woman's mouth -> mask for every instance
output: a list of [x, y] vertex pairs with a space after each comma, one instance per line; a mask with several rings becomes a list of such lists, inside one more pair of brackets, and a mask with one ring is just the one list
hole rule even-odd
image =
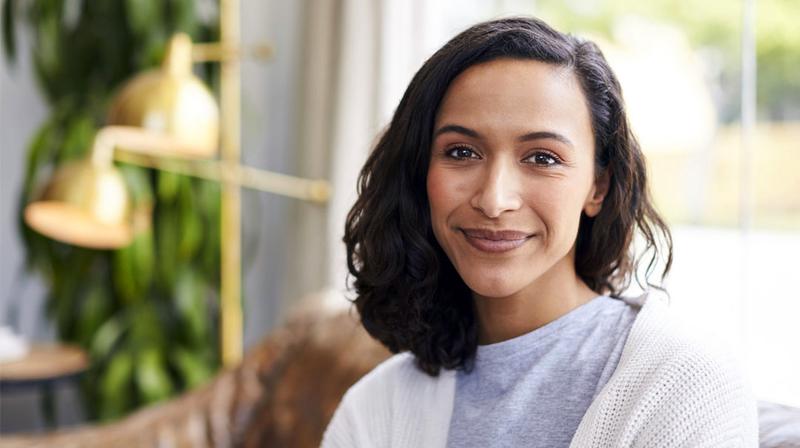
[[460, 229], [468, 243], [480, 251], [490, 253], [500, 253], [510, 251], [521, 246], [535, 235], [527, 232], [512, 230], [502, 230], [496, 231], [484, 229], [472, 229], [462, 228]]

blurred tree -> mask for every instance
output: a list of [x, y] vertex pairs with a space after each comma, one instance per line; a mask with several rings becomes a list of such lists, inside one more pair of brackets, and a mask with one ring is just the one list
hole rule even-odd
[[[638, 15], [670, 24], [684, 31], [695, 48], [708, 50], [718, 56], [719, 79], [722, 89], [719, 107], [721, 121], [725, 122], [738, 121], [740, 100], [741, 24], [741, 2], [726, 0], [708, 0], [701, 2], [682, 0], [652, 0], [644, 2], [635, 0], [536, 0], [537, 12], [565, 29], [575, 32], [590, 31], [611, 37], [615, 21], [627, 15]], [[758, 105], [760, 117], [772, 121], [800, 120], [800, 78], [797, 74], [800, 64], [800, 11], [796, 0], [758, 0], [756, 14], [758, 77]]]
[[[27, 150], [24, 185], [19, 201], [20, 230], [26, 251], [26, 267], [40, 273], [48, 287], [47, 306], [61, 340], [81, 345], [90, 353], [91, 367], [83, 382], [84, 399], [90, 418], [115, 419], [142, 405], [158, 401], [205, 381], [218, 368], [217, 305], [215, 294], [219, 286], [220, 196], [218, 184], [122, 164], [135, 207], [153, 208], [153, 225], [138, 234], [130, 247], [114, 251], [93, 250], [64, 244], [36, 234], [21, 221], [23, 207], [36, 196], [37, 188], [55, 165], [85, 156], [97, 128], [103, 125], [108, 103], [121, 83], [133, 74], [159, 64], [170, 34], [181, 30], [199, 41], [217, 40], [216, 4], [189, 0], [128, 0], [124, 1], [6, 0], [2, 6], [3, 40], [6, 58], [13, 61], [16, 56], [15, 21], [22, 19], [33, 36], [32, 57], [40, 90], [51, 111], [33, 137]], [[208, 63], [202, 69], [206, 80], [216, 86], [217, 70]], [[200, 20], [196, 6], [205, 8], [205, 18]]]

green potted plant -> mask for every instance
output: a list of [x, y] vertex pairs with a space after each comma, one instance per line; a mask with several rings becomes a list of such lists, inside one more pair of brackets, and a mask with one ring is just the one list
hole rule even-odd
[[[39, 274], [47, 286], [47, 312], [53, 320], [60, 340], [82, 346], [90, 356], [90, 369], [82, 379], [82, 390], [89, 418], [104, 420], [116, 419], [141, 406], [167, 398], [207, 380], [219, 367], [217, 325], [220, 252], [220, 186], [216, 183], [120, 163], [134, 206], [153, 209], [152, 223], [137, 234], [130, 246], [117, 250], [94, 250], [57, 242], [35, 232], [22, 221], [22, 210], [36, 195], [45, 176], [56, 166], [85, 157], [97, 129], [105, 124], [109, 102], [123, 82], [137, 72], [160, 64], [168, 38], [175, 32], [187, 32], [196, 42], [217, 40], [216, 12], [208, 10], [202, 20], [192, 0], [146, 0], [109, 2], [49, 0], [6, 0], [3, 5], [3, 39], [5, 55], [11, 62], [17, 57], [16, 22], [21, 20], [33, 35], [32, 56], [39, 87], [50, 113], [29, 142], [24, 183], [19, 201], [20, 232], [26, 253], [26, 268]], [[199, 67], [206, 82], [215, 86], [218, 73], [212, 64]]]

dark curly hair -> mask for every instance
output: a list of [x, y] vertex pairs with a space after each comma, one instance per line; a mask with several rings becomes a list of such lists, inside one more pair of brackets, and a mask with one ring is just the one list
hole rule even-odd
[[[412, 79], [392, 119], [360, 173], [357, 201], [347, 216], [344, 239], [347, 250], [348, 267], [357, 296], [354, 301], [364, 328], [394, 353], [408, 350], [415, 355], [418, 368], [435, 377], [442, 367], [470, 369], [478, 343], [478, 326], [469, 290], [434, 237], [430, 219], [426, 183], [434, 121], [441, 100], [453, 79], [470, 66], [500, 58], [530, 59], [569, 68], [576, 74], [589, 105], [595, 142], [596, 173], [609, 172], [610, 186], [599, 214], [593, 218], [582, 214], [577, 237], [575, 271], [593, 291], [618, 296], [630, 283], [632, 276], [641, 284], [636, 272], [644, 254], [650, 253], [644, 279], [654, 271], [660, 256], [666, 260], [661, 279], [668, 273], [672, 260], [672, 242], [669, 230], [652, 205], [647, 188], [645, 160], [626, 118], [620, 85], [596, 44], [557, 31], [536, 18], [503, 18], [478, 24], [457, 35], [426, 61]], [[646, 246], [637, 257], [632, 242], [637, 229]]]

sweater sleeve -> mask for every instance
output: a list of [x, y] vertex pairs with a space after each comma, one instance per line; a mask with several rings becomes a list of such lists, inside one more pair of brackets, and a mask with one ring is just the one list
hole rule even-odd
[[343, 398], [323, 436], [322, 448], [353, 448], [412, 447], [444, 447], [446, 443], [455, 389], [455, 375], [453, 371], [442, 371], [438, 377], [431, 377], [416, 368], [413, 356], [407, 352], [390, 357], [350, 388]]
[[389, 430], [391, 407], [390, 385], [396, 375], [397, 365], [401, 358], [395, 355], [378, 366], [362, 378], [347, 391], [334, 414], [323, 436], [321, 447], [326, 448], [367, 448], [387, 446]]
[[573, 440], [571, 448], [579, 448], [600, 446], [620, 448], [630, 448], [758, 447], [757, 406], [746, 381], [733, 358], [723, 353], [703, 350], [693, 346], [680, 349], [664, 363], [639, 363], [634, 366], [627, 366], [617, 379], [590, 408]]
[[713, 337], [703, 336], [676, 323], [670, 315], [664, 302], [654, 298], [646, 301], [632, 329], [616, 371], [587, 411], [575, 435], [571, 448], [585, 448], [599, 446], [621, 448], [637, 447], [658, 448], [696, 447], [756, 447], [758, 435], [757, 405], [744, 374], [730, 352], [716, 342]]
[[323, 435], [321, 447], [326, 448], [336, 448], [353, 447], [357, 446], [354, 437], [354, 431], [351, 429], [354, 425], [352, 411], [351, 407], [347, 406], [344, 399], [336, 410]]
[[641, 425], [634, 439], [634, 446], [647, 447], [758, 447], [757, 405], [744, 375], [733, 358], [725, 352], [714, 350], [697, 350], [685, 352], [661, 368], [663, 374], [658, 388], [654, 388], [644, 399], [640, 416], [647, 423]]
[[348, 393], [344, 397], [331, 420], [323, 436], [321, 447], [326, 448], [357, 448], [370, 446], [370, 442], [366, 437], [363, 426], [364, 422], [359, 419], [358, 409], [353, 395]]

